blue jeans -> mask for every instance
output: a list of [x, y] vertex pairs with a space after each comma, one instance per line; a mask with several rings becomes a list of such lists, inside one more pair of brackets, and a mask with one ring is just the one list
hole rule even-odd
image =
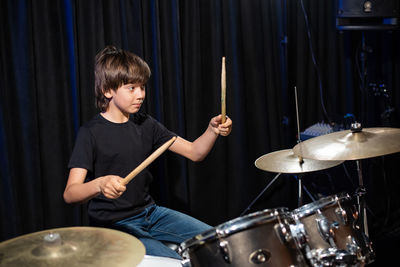
[[155, 205], [151, 205], [142, 212], [132, 217], [117, 222], [113, 225], [117, 229], [132, 234], [142, 242], [145, 246], [147, 255], [167, 257], [182, 259], [180, 255], [162, 243], [162, 241], [167, 241], [173, 243], [179, 244], [188, 239], [211, 228], [212, 227], [194, 218], [174, 210]]

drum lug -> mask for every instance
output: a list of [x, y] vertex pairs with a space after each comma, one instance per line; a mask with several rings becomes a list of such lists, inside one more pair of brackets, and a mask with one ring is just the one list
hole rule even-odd
[[308, 237], [305, 231], [304, 226], [302, 223], [299, 222], [295, 225], [290, 225], [290, 228], [292, 233], [296, 240], [297, 245], [298, 243], [299, 248], [304, 248], [308, 241]]
[[335, 264], [341, 266], [354, 266], [356, 263], [357, 265], [357, 255], [352, 253], [353, 252], [348, 253], [350, 252], [343, 250], [338, 250], [336, 253]]
[[358, 245], [354, 237], [350, 236], [347, 237], [348, 241], [346, 245], [347, 249], [350, 253], [355, 255], [359, 254], [359, 253], [361, 249]]
[[335, 237], [335, 233], [333, 230], [333, 228], [338, 228], [339, 226], [340, 225], [336, 222], [332, 222], [332, 223], [325, 218], [322, 218], [317, 220], [318, 229], [320, 234], [323, 239], [329, 242], [331, 239]]
[[256, 264], [261, 264], [268, 261], [270, 259], [271, 255], [272, 254], [268, 251], [264, 249], [258, 249], [250, 254], [249, 259], [250, 262]]
[[341, 221], [343, 225], [347, 225], [349, 220], [348, 221], [348, 217], [346, 211], [342, 208], [340, 207], [335, 209], [335, 213], [337, 217], [339, 220], [340, 221]]
[[229, 247], [228, 248], [229, 242], [227, 241], [220, 241], [219, 244], [219, 248], [223, 256], [223, 258], [227, 263], [231, 263], [231, 258], [230, 254]]
[[357, 229], [358, 231], [359, 227], [359, 224], [362, 223], [360, 220], [359, 214], [357, 208], [354, 206], [351, 207], [351, 208], [353, 219], [354, 219], [352, 225], [353, 225], [353, 229]]
[[278, 223], [274, 225], [274, 229], [278, 238], [283, 245], [285, 245], [289, 242], [291, 241], [291, 237], [290, 228], [289, 231], [285, 225], [281, 223]]

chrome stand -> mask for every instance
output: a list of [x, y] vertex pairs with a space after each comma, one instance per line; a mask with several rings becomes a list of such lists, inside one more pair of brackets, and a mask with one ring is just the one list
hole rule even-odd
[[357, 170], [359, 182], [359, 186], [356, 190], [355, 194], [357, 199], [358, 211], [362, 222], [360, 226], [364, 232], [366, 236], [369, 236], [368, 231], [367, 215], [366, 210], [366, 203], [365, 197], [366, 193], [366, 189], [364, 186], [362, 174], [361, 162], [362, 161], [358, 160], [356, 162], [357, 166]]
[[298, 175], [294, 175], [295, 178], [298, 182], [298, 207], [301, 207], [303, 204], [303, 189], [314, 203], [316, 200], [308, 190], [303, 184], [302, 179], [302, 175], [300, 174]]
[[[364, 186], [363, 178], [362, 174], [361, 161], [358, 159], [357, 161], [356, 159], [358, 177], [359, 181], [359, 186], [356, 190], [355, 194], [357, 199], [358, 211], [361, 221], [360, 227], [361, 227], [367, 237], [368, 235], [369, 237], [368, 232], [367, 216], [366, 209], [366, 202], [365, 197], [366, 193], [366, 189]], [[351, 124], [351, 132], [354, 133], [361, 132], [362, 130], [362, 126], [360, 123], [356, 122]]]
[[281, 174], [282, 173], [278, 173], [273, 179], [273, 180], [269, 181], [271, 182], [267, 184], [267, 185], [259, 194], [251, 203], [240, 215], [241, 216], [243, 216], [254, 204], [264, 193], [275, 181]]
[[298, 178], [298, 207], [302, 206], [303, 201], [302, 196], [302, 178], [300, 175]]

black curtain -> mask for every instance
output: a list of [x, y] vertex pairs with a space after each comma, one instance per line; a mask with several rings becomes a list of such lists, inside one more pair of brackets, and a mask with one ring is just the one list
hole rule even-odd
[[[184, 138], [192, 141], [204, 131], [211, 117], [220, 113], [220, 77], [222, 56], [226, 57], [227, 81], [227, 112], [234, 122], [232, 135], [219, 139], [204, 162], [194, 163], [168, 152], [151, 165], [155, 179], [152, 192], [158, 203], [182, 211], [213, 225], [223, 223], [242, 214], [267, 208], [287, 207], [291, 210], [297, 207], [297, 176], [283, 174], [254, 204], [249, 205], [276, 174], [257, 169], [253, 162], [264, 154], [293, 147], [298, 140], [294, 87], [298, 90], [299, 124], [301, 131], [318, 122], [335, 123], [344, 127], [352, 117], [367, 127], [399, 127], [400, 86], [399, 63], [400, 36], [398, 31], [340, 31], [335, 28], [336, 1], [226, 0], [156, 1], [125, 0], [53, 1], [1, 0], [0, 81], [0, 148], [1, 200], [0, 241], [24, 234], [50, 228], [87, 224], [85, 205], [65, 205], [62, 196], [68, 174], [67, 165], [78, 128], [98, 112], [94, 104], [94, 55], [106, 45], [112, 44], [135, 53], [145, 59], [151, 67], [152, 76], [148, 84], [144, 110]], [[365, 160], [364, 169], [367, 188], [372, 237], [392, 232], [399, 227], [400, 200], [397, 195], [398, 179], [395, 169], [399, 154]], [[337, 167], [310, 175], [303, 180], [315, 196], [335, 194], [343, 190], [353, 194], [357, 186], [357, 174], [352, 160]]]

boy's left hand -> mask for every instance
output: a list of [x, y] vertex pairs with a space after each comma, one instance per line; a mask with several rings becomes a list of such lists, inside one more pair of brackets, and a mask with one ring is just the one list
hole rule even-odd
[[222, 123], [222, 115], [218, 115], [218, 116], [212, 118], [210, 122], [210, 125], [212, 129], [217, 135], [228, 136], [230, 133], [232, 129], [232, 121], [227, 115], [225, 123]]

